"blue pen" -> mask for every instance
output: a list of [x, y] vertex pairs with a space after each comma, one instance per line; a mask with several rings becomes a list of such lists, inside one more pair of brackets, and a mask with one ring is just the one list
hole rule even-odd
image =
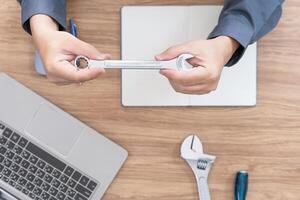
[[69, 22], [70, 28], [70, 32], [73, 36], [77, 37], [77, 26], [72, 18], [71, 20], [70, 18]]
[[248, 187], [248, 173], [244, 171], [239, 171], [236, 176], [235, 185], [235, 200], [246, 200], [247, 191]]
[[[46, 75], [46, 72], [44, 67], [40, 56], [38, 52], [39, 51], [35, 51], [35, 68], [37, 73], [41, 75]], [[73, 36], [77, 37], [78, 33], [77, 31], [77, 27], [73, 19], [70, 19], [69, 22], [70, 28], [70, 32]]]

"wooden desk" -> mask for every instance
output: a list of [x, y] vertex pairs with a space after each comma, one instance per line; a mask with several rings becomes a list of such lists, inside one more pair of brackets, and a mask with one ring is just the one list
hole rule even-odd
[[[120, 104], [120, 71], [109, 71], [103, 77], [79, 87], [75, 86], [59, 87], [50, 83], [45, 79], [36, 75], [33, 66], [33, 48], [30, 37], [24, 33], [20, 26], [20, 8], [15, 1], [2, 1], [0, 7], [0, 71], [5, 72], [38, 93], [111, 139], [125, 147], [129, 152], [129, 158], [104, 197], [107, 200], [122, 199], [127, 200], [159, 199], [163, 200], [174, 199], [197, 200], [197, 192], [194, 177], [190, 169], [179, 156], [179, 148], [183, 138], [191, 133], [197, 133], [203, 141], [205, 152], [216, 155], [217, 159], [209, 178], [212, 199], [221, 200], [233, 199], [233, 190], [234, 176], [237, 171], [243, 169], [250, 172], [250, 180], [248, 200], [261, 200], [299, 200], [300, 196], [300, 38], [300, 2], [296, 0], [290, 0], [285, 2], [283, 15], [278, 28], [259, 42], [258, 81], [258, 103], [256, 107], [248, 108], [122, 108]], [[175, 0], [123, 0], [105, 1], [91, 0], [87, 1], [73, 0], [69, 2], [68, 14], [78, 22], [80, 38], [94, 45], [102, 51], [112, 52], [114, 58], [120, 58], [119, 12], [121, 5], [148, 4], [221, 4], [223, 1]]]

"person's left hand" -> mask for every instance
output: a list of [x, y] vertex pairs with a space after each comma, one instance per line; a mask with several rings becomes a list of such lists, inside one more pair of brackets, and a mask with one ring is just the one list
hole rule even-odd
[[181, 71], [166, 69], [160, 71], [161, 74], [168, 78], [170, 83], [174, 89], [178, 92], [188, 94], [205, 94], [210, 92], [216, 90], [221, 74], [223, 67], [229, 60], [238, 47], [239, 43], [233, 39], [229, 37], [225, 36], [220, 36], [216, 38], [209, 40], [200, 40], [187, 43], [171, 47], [161, 54], [156, 56], [156, 60], [162, 61], [166, 60], [170, 60], [175, 58], [182, 54], [190, 54], [195, 56], [187, 61], [194, 67], [189, 71]]

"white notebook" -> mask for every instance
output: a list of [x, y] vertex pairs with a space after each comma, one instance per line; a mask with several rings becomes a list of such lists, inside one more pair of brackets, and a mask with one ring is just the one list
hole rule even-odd
[[[121, 19], [121, 47], [122, 59], [130, 59], [135, 60], [139, 59], [146, 60], [153, 60], [154, 56], [169, 47], [176, 44], [198, 39], [206, 39], [217, 23], [222, 6], [126, 6], [122, 8]], [[256, 51], [256, 43], [247, 49], [242, 59], [235, 65], [229, 68], [224, 68], [217, 90], [205, 95], [187, 95], [175, 92], [166, 78], [159, 74], [159, 70], [122, 70], [121, 91], [122, 100], [121, 101], [123, 106], [252, 106], [256, 104], [256, 62], [257, 58]]]

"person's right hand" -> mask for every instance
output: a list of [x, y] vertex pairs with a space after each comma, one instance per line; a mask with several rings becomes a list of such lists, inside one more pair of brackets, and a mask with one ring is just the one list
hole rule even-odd
[[31, 17], [30, 22], [31, 29], [34, 42], [39, 52], [47, 74], [47, 78], [51, 81], [57, 84], [82, 83], [96, 78], [101, 74], [105, 73], [105, 70], [101, 68], [95, 69], [85, 69], [77, 70], [75, 66], [71, 63], [78, 55], [82, 55], [92, 59], [102, 60], [111, 58], [110, 54], [103, 54], [99, 52], [96, 48], [89, 44], [80, 40], [68, 33], [63, 31], [58, 31], [58, 26], [56, 22], [51, 18], [45, 15], [39, 14]]

